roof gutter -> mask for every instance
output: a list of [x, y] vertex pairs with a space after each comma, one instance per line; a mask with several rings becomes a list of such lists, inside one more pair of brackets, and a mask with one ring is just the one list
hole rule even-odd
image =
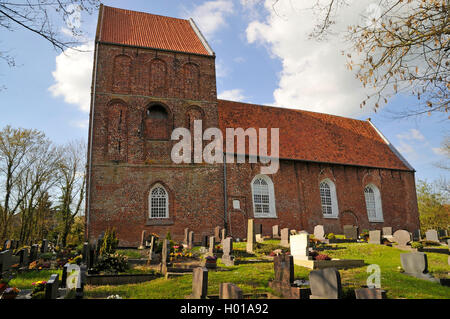
[[391, 150], [411, 171], [417, 172], [416, 171], [410, 164], [390, 142], [381, 132], [382, 131], [378, 130], [376, 126], [372, 123], [370, 118], [366, 119], [385, 142]]

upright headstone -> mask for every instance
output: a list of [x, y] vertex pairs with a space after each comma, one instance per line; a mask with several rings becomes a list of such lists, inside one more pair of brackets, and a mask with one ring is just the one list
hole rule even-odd
[[89, 256], [89, 244], [88, 242], [84, 242], [83, 244], [82, 257], [82, 262], [83, 264], [87, 264], [87, 263]]
[[209, 256], [213, 256], [215, 252], [215, 236], [210, 236], [209, 239], [209, 247], [208, 254]]
[[167, 272], [167, 267], [168, 259], [170, 251], [169, 242], [166, 238], [165, 240], [164, 238], [163, 243], [161, 257], [161, 273], [165, 275]]
[[413, 231], [412, 235], [413, 241], [420, 241], [421, 239], [421, 234], [420, 229], [417, 229]]
[[5, 273], [9, 271], [12, 264], [12, 251], [10, 248], [9, 250], [1, 251], [0, 254], [0, 278], [4, 272]]
[[76, 292], [76, 299], [81, 299], [83, 298], [84, 290], [84, 285], [86, 284], [87, 276], [87, 268], [85, 265], [81, 265], [80, 268], [80, 272], [79, 277], [77, 281]]
[[39, 246], [37, 244], [33, 244], [30, 249], [29, 261], [32, 262], [34, 262], [38, 257]]
[[208, 244], [209, 236], [205, 235], [206, 236], [202, 236], [201, 248], [202, 247], [207, 248], [208, 246]]
[[141, 234], [141, 243], [139, 247], [139, 249], [145, 249], [146, 243], [146, 230], [143, 230]]
[[299, 299], [308, 298], [309, 293], [309, 289], [303, 289], [299, 287], [293, 285], [294, 279], [294, 267], [293, 256], [284, 254], [274, 256], [274, 271], [275, 275], [273, 281], [269, 281], [269, 287], [275, 291], [279, 295], [283, 298], [292, 299]]
[[253, 253], [254, 251], [254, 247], [256, 239], [255, 240], [254, 223], [254, 219], [248, 219], [247, 235], [247, 239], [246, 248], [247, 253]]
[[369, 231], [369, 239], [368, 243], [371, 244], [381, 244], [381, 231], [379, 230], [371, 230], [373, 231]]
[[192, 292], [192, 293], [190, 297], [192, 299], [206, 299], [207, 295], [208, 285], [208, 271], [206, 268], [202, 267], [198, 267], [193, 270]]
[[226, 237], [227, 239], [226, 234], [226, 229], [224, 228], [222, 229], [221, 230], [221, 234], [220, 232], [221, 236], [220, 234], [221, 239], [221, 243]]
[[45, 288], [45, 299], [57, 299], [58, 295], [59, 281], [59, 275], [57, 274], [52, 274], [50, 278], [47, 282]]
[[215, 241], [219, 243], [221, 241], [220, 234], [220, 228], [221, 230], [220, 226], [216, 226], [214, 229], [214, 231]]
[[279, 225], [275, 225], [273, 226], [272, 227], [272, 238], [275, 239], [280, 239], [280, 234]]
[[290, 238], [290, 252], [294, 259], [294, 261], [297, 260], [310, 260], [313, 258], [309, 256], [309, 234], [306, 232], [301, 232], [297, 235], [291, 235]]
[[401, 262], [402, 267], [405, 273], [406, 274], [414, 277], [431, 281], [440, 281], [432, 277], [428, 272], [428, 265], [427, 254], [420, 252], [414, 252], [412, 253], [404, 253], [400, 254]]
[[188, 241], [188, 249], [192, 249], [194, 246], [194, 232], [192, 231], [189, 232]]
[[39, 252], [43, 253], [47, 253], [48, 249], [48, 240], [46, 239], [44, 239], [42, 240], [41, 251]]
[[234, 284], [230, 283], [222, 283], [220, 284], [219, 295], [219, 299], [243, 299], [243, 291], [239, 287]]
[[358, 227], [353, 225], [345, 225], [343, 226], [344, 234], [345, 238], [348, 239], [358, 239]]
[[281, 238], [280, 245], [284, 247], [289, 247], [289, 229], [287, 228], [283, 228], [281, 231]]
[[392, 227], [383, 227], [382, 230], [383, 236], [391, 236], [393, 235], [392, 231]]
[[393, 236], [398, 245], [398, 248], [406, 248], [408, 243], [411, 241], [411, 235], [408, 231], [404, 230], [397, 230], [394, 234]]
[[425, 234], [427, 242], [428, 241], [439, 242], [439, 239], [437, 231], [433, 229], [430, 229], [432, 230], [428, 230]]
[[190, 228], [185, 228], [184, 231], [184, 238], [183, 243], [184, 245], [188, 245], [189, 229]]
[[223, 244], [222, 251], [223, 249], [222, 262], [227, 266], [234, 266], [234, 257], [232, 256], [231, 255], [233, 248], [233, 242], [232, 237], [228, 237], [223, 240]]
[[342, 291], [340, 274], [336, 268], [326, 268], [324, 269], [311, 271], [309, 275], [310, 286], [311, 288], [311, 294], [310, 299], [340, 299], [342, 296]]
[[440, 229], [436, 232], [438, 232], [438, 236], [439, 238], [448, 236], [447, 231], [448, 230]]
[[26, 248], [21, 249], [19, 253], [20, 259], [20, 267], [28, 267], [29, 263], [29, 253], [28, 248], [24, 247]]
[[314, 228], [314, 238], [320, 240], [320, 241], [325, 240], [325, 233], [324, 226], [322, 225], [316, 225]]
[[153, 259], [154, 259], [155, 241], [155, 236], [152, 235], [150, 238], [150, 242], [148, 256], [147, 264], [149, 265], [151, 264]]

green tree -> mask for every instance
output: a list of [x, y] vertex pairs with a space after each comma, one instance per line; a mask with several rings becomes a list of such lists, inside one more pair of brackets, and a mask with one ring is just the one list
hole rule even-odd
[[423, 233], [430, 229], [445, 229], [450, 230], [450, 208], [448, 195], [438, 190], [436, 185], [421, 180], [418, 182], [417, 191], [418, 204], [421, 227], [421, 232]]

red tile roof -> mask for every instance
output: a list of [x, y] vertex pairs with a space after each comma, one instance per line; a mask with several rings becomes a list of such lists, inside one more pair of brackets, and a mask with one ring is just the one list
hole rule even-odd
[[102, 42], [158, 49], [190, 53], [205, 55], [211, 55], [193, 28], [189, 20], [180, 19], [151, 14], [110, 7], [102, 5], [100, 9], [99, 24], [97, 35], [97, 41]]
[[[226, 128], [245, 128], [268, 128], [268, 143], [270, 155], [270, 128], [279, 128], [279, 158], [286, 159], [331, 163], [403, 170], [412, 170], [397, 156], [369, 122], [348, 118], [313, 112], [235, 102], [222, 100], [218, 100], [219, 122], [220, 129], [224, 132]], [[246, 155], [249, 150], [246, 146]]]

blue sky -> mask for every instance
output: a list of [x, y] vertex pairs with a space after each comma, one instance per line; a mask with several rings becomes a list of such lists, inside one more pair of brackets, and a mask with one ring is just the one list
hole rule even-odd
[[[304, 8], [292, 7], [291, 1], [281, 0], [276, 12], [270, 7], [271, 1], [244, 0], [178, 1], [133, 0], [125, 1], [102, 1], [105, 5], [181, 18], [193, 17], [216, 54], [217, 86], [219, 97], [246, 102], [305, 109], [362, 119], [370, 117], [372, 121], [411, 164], [417, 171], [416, 178], [432, 180], [448, 176], [447, 172], [435, 167], [434, 163], [446, 160], [439, 148], [444, 135], [450, 133], [448, 122], [443, 116], [427, 116], [420, 118], [394, 119], [389, 111], [402, 109], [416, 100], [403, 96], [396, 96], [382, 110], [375, 113], [368, 109], [360, 109], [359, 104], [366, 93], [356, 80], [351, 72], [345, 69], [345, 61], [341, 57], [340, 51], [344, 44], [338, 38], [319, 43], [308, 39], [308, 31], [314, 24], [314, 13], [306, 12]], [[70, 53], [65, 55], [55, 51], [49, 43], [31, 32], [17, 28], [14, 32], [0, 31], [0, 46], [7, 48], [19, 66], [12, 68], [0, 62], [0, 84], [8, 88], [0, 92], [0, 127], [10, 124], [15, 127], [34, 128], [44, 131], [49, 138], [58, 143], [81, 138], [87, 139], [90, 85], [90, 74], [92, 67], [92, 53]], [[83, 48], [91, 48], [97, 21], [97, 13], [91, 16], [83, 14], [81, 28], [86, 34], [87, 43]], [[342, 25], [360, 17], [354, 12], [343, 13]], [[372, 1], [358, 1], [357, 9], [362, 12]]]

